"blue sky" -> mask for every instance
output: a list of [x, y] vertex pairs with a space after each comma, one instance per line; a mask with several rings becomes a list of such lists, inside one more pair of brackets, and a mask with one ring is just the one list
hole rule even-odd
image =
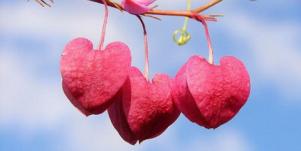
[[[221, 151], [266, 151], [301, 150], [300, 142], [301, 136], [301, 77], [301, 17], [300, 2], [296, 0], [282, 0], [270, 2], [258, 0], [253, 2], [247, 0], [233, 1], [226, 0], [204, 13], [221, 13], [225, 15], [215, 23], [209, 23], [209, 26], [215, 52], [215, 61], [218, 62], [219, 58], [226, 55], [232, 55], [241, 59], [248, 69], [251, 77], [252, 90], [249, 100], [237, 115], [229, 122], [214, 130], [208, 130], [192, 123], [182, 116], [166, 131], [158, 137], [138, 145], [132, 146], [125, 143], [111, 125], [107, 113], [97, 116], [85, 117], [74, 108], [66, 98], [63, 93], [60, 82], [59, 64], [60, 54], [65, 44], [70, 40], [79, 36], [87, 37], [97, 46], [103, 14], [103, 6], [84, 0], [55, 1], [53, 8], [42, 8], [34, 2], [1, 0], [0, 5], [0, 151], [28, 150], [32, 151], [39, 150], [53, 151], [60, 150], [126, 150], [145, 151], [162, 150]], [[177, 71], [193, 53], [207, 57], [207, 50], [203, 30], [199, 23], [190, 20], [188, 27], [193, 39], [186, 45], [182, 47], [176, 46], [171, 39], [171, 33], [182, 26], [183, 18], [177, 17], [161, 17], [162, 21], [157, 21], [149, 18], [145, 19], [149, 35], [150, 55], [150, 70], [152, 75], [159, 72], [174, 76]], [[142, 69], [143, 65], [143, 41], [142, 30], [137, 19], [130, 15], [110, 9], [110, 15], [106, 43], [118, 40], [127, 43], [131, 50], [133, 60], [132, 64]], [[185, 9], [185, 0], [165, 1], [161, 0], [156, 3], [163, 9]], [[193, 0], [193, 6], [199, 5], [207, 1]]]

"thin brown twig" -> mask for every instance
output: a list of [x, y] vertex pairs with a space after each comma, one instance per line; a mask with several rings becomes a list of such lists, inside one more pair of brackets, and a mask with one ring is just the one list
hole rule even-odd
[[[47, 2], [44, 0], [34, 0], [38, 3], [43, 7], [45, 7], [45, 5], [49, 7], [51, 7], [51, 5]], [[48, 0], [52, 3], [53, 3], [53, 0]]]
[[200, 13], [204, 11], [217, 4], [221, 2], [223, 0], [213, 0], [211, 1], [205, 5], [199, 7], [193, 10], [193, 12]]

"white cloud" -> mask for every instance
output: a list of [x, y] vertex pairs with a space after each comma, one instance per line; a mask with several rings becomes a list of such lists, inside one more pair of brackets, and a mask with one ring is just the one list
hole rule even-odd
[[[28, 34], [34, 36], [43, 36], [40, 38], [54, 37], [52, 36], [61, 37], [76, 37], [81, 36], [86, 37], [97, 43], [99, 39], [100, 35], [101, 27], [103, 19], [103, 8], [98, 5], [94, 5], [90, 2], [82, 3], [81, 5], [77, 3], [70, 4], [66, 3], [61, 3], [57, 2], [52, 8], [44, 8], [34, 5], [19, 5], [13, 6], [5, 5], [1, 7], [0, 12], [1, 31], [5, 33], [16, 35], [21, 34]], [[115, 26], [118, 25], [112, 17], [109, 18], [108, 32], [111, 34], [107, 34], [108, 40], [122, 38], [121, 35]], [[95, 13], [97, 9], [99, 13]]]
[[[192, 149], [192, 150], [211, 151], [249, 151], [253, 150], [252, 146], [251, 145], [245, 137], [239, 131], [235, 130], [226, 130], [222, 132], [220, 132], [213, 137], [209, 137], [203, 138], [201, 140], [194, 142]], [[203, 149], [198, 149], [198, 148], [202, 148]]]
[[40, 81], [36, 79], [35, 80], [36, 76], [34, 76], [30, 73], [31, 69], [23, 63], [23, 60], [15, 55], [8, 53], [1, 53], [0, 60], [1, 69], [0, 84], [1, 82], [0, 89], [1, 93], [0, 98], [0, 124], [7, 123], [12, 123], [16, 121], [23, 124], [28, 127], [50, 126], [59, 122], [70, 110], [68, 107], [70, 104], [66, 100], [61, 91], [60, 81], [53, 83]]
[[228, 13], [231, 17], [224, 19], [221, 24], [227, 32], [232, 34], [237, 38], [241, 40], [241, 43], [245, 43], [249, 46], [250, 50], [242, 50], [245, 51], [249, 51], [245, 54], [250, 54], [250, 58], [252, 58], [252, 62], [254, 69], [254, 74], [256, 82], [262, 81], [266, 84], [270, 84], [278, 90], [280, 94], [286, 98], [285, 100], [298, 100], [295, 98], [300, 98], [299, 90], [301, 89], [301, 46], [299, 42], [301, 32], [300, 27], [300, 23], [292, 21], [283, 22], [270, 20], [264, 20], [261, 18], [251, 16], [249, 13], [240, 10], [236, 10]]
[[233, 129], [211, 130], [206, 130], [199, 133], [193, 136], [193, 139], [190, 138], [180, 137], [176, 135], [178, 130], [186, 131], [178, 127], [181, 126], [176, 123], [170, 129], [161, 136], [150, 141], [145, 144], [144, 148], [148, 150], [153, 150], [158, 149], [153, 146], [160, 146], [160, 150], [167, 150], [180, 151], [184, 150], [195, 151], [250, 151], [255, 150], [253, 146], [249, 141], [243, 134], [243, 133], [237, 130]]
[[66, 126], [69, 128], [65, 130], [64, 136], [65, 140], [64, 144], [66, 150], [80, 151], [85, 150], [93, 151], [100, 150], [133, 150], [134, 146], [128, 144], [122, 140], [111, 124], [110, 120], [107, 117], [106, 113], [100, 117], [78, 118], [78, 116], [73, 118], [72, 123], [69, 122]]

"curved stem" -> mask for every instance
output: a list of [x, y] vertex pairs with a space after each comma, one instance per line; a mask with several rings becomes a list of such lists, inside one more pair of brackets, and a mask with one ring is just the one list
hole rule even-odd
[[[191, 38], [190, 33], [187, 32], [187, 29], [189, 17], [185, 17], [184, 22], [182, 28], [178, 29], [175, 31], [174, 31], [173, 35], [173, 39], [176, 44], [180, 46], [185, 45]], [[190, 11], [191, 7], [191, 0], [187, 0], [187, 4], [186, 9], [188, 11]], [[177, 39], [177, 35], [180, 34], [180, 35]]]
[[144, 71], [144, 75], [147, 80], [148, 80], [149, 76], [149, 55], [148, 44], [147, 33], [146, 28], [144, 22], [140, 16], [138, 15], [136, 15], [138, 18], [143, 28], [144, 40], [144, 50], [145, 56]]
[[208, 26], [206, 22], [206, 21], [203, 16], [196, 14], [194, 15], [196, 16], [192, 17], [198, 21], [200, 21], [203, 25], [205, 30], [205, 34], [207, 42], [207, 43], [209, 50], [208, 62], [211, 64], [214, 64], [214, 50], [213, 52], [212, 44], [209, 32]]
[[103, 44], [104, 44], [105, 36], [106, 29], [108, 17], [108, 5], [106, 1], [107, 0], [102, 0], [103, 3], [105, 7], [105, 11], [103, 23], [101, 34], [99, 45], [99, 50], [102, 50]]
[[[185, 17], [183, 26], [183, 30], [186, 31], [187, 30], [188, 22], [189, 18], [187, 17]], [[191, 0], [187, 0], [187, 5], [186, 9], [188, 12], [191, 8]]]

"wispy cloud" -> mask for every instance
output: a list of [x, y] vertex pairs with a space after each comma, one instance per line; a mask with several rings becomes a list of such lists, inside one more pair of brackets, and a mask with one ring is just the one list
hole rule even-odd
[[188, 149], [194, 151], [200, 150], [205, 151], [251, 151], [253, 150], [253, 146], [251, 146], [250, 142], [240, 132], [236, 130], [231, 130], [229, 129], [210, 137], [210, 136], [205, 138], [204, 136], [202, 139], [198, 140], [196, 140], [186, 147], [190, 148]]
[[225, 19], [221, 24], [227, 33], [235, 36], [240, 42], [246, 44], [248, 50], [242, 50], [247, 51], [250, 56], [253, 65], [254, 77], [257, 81], [254, 82], [264, 81], [264, 84], [268, 84], [278, 90], [280, 95], [284, 96], [285, 100], [294, 100], [301, 97], [299, 91], [301, 88], [301, 46], [299, 42], [301, 32], [300, 27], [300, 23], [293, 21], [282, 22], [275, 20], [265, 20], [251, 15], [247, 12], [240, 10], [235, 10], [235, 12], [231, 11], [227, 13], [235, 17]]
[[[51, 36], [62, 37], [76, 37], [81, 36], [86, 37], [90, 39], [95, 43], [99, 40], [102, 22], [103, 15], [103, 11], [99, 11], [99, 13], [94, 13], [98, 9], [103, 9], [99, 6], [93, 6], [89, 3], [83, 3], [87, 8], [85, 9], [78, 10], [80, 6], [76, 7], [71, 7], [66, 3], [60, 4], [59, 2], [57, 7], [49, 8], [35, 7], [35, 5], [7, 5], [1, 6], [0, 13], [1, 28], [1, 32], [13, 35], [24, 34], [35, 36], [42, 36], [43, 38]], [[107, 35], [108, 40], [115, 39], [125, 39], [120, 32], [116, 26], [117, 24], [113, 18], [110, 18], [110, 21], [108, 31], [110, 34]], [[86, 10], [88, 8], [93, 10]], [[65, 8], [67, 10], [61, 10]]]
[[33, 71], [28, 66], [24, 64], [24, 60], [13, 53], [6, 53], [2, 52], [0, 58], [1, 69], [0, 88], [1, 93], [0, 100], [0, 124], [11, 123], [17, 122], [22, 124], [26, 127], [31, 128], [43, 126], [51, 126], [61, 121], [66, 114], [71, 111], [68, 109], [69, 103], [65, 101], [66, 99], [63, 95], [61, 91], [60, 82], [58, 81], [55, 83], [45, 82], [38, 80], [36, 75], [29, 72]]

